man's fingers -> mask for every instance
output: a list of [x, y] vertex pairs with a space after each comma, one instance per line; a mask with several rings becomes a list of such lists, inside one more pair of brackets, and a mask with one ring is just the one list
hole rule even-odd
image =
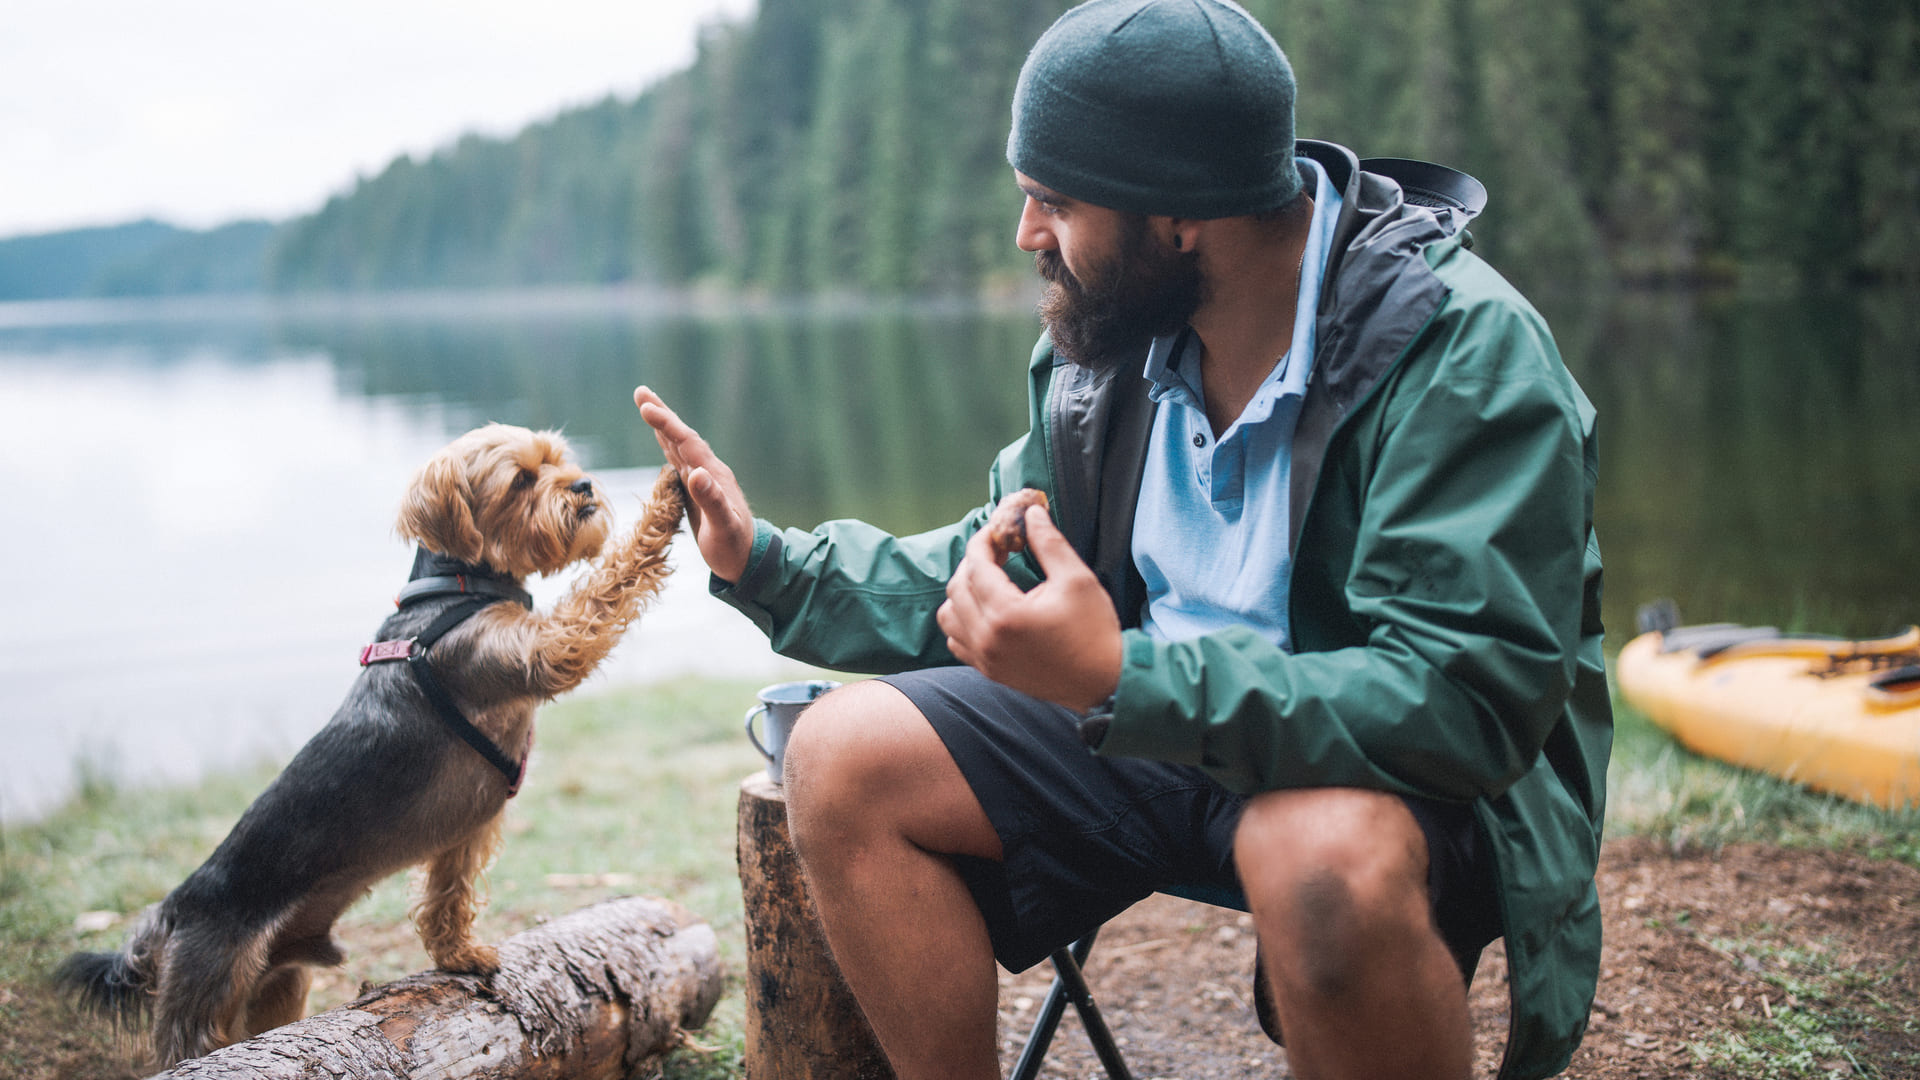
[[717, 523], [729, 522], [732, 517], [732, 509], [724, 492], [705, 467], [696, 467], [684, 475], [686, 488], [699, 509], [708, 519]]
[[957, 659], [996, 678], [993, 657], [1004, 653], [1007, 633], [1019, 633], [1018, 628], [1026, 623], [1033, 598], [1011, 580], [983, 529], [970, 540], [966, 554], [947, 585], [947, 600], [936, 612], [936, 622], [947, 637], [948, 648]]
[[963, 587], [950, 587], [948, 600], [936, 610], [936, 623], [945, 635], [948, 649], [962, 663], [979, 668], [981, 663], [980, 642], [976, 639], [980, 633], [980, 612], [969, 591]]
[[969, 540], [965, 558], [948, 586], [949, 597], [953, 596], [957, 589], [965, 592], [976, 608], [982, 609], [1016, 602], [1025, 595], [1009, 576], [1000, 560], [1000, 554], [987, 538], [985, 530], [980, 530]]
[[979, 669], [981, 665], [978, 656], [966, 647], [963, 643], [949, 636], [946, 643], [949, 650], [954, 656], [964, 664]]
[[634, 390], [634, 400], [641, 417], [652, 429], [668, 461], [680, 474], [689, 496], [688, 516], [700, 551], [710, 570], [723, 580], [736, 583], [744, 572], [751, 553], [754, 527], [746, 501], [727, 466], [714, 454], [710, 446], [650, 389], [642, 385]]
[[955, 569], [945, 589], [947, 599], [936, 611], [936, 625], [951, 638], [967, 642], [972, 639], [979, 609], [978, 599], [973, 595], [969, 571], [978, 562], [970, 552]]
[[1083, 709], [1111, 694], [1118, 680], [1121, 629], [1108, 596], [1045, 510], [1035, 505], [1025, 514], [1028, 547], [1048, 579], [1031, 591], [1021, 591], [998, 560], [983, 530], [970, 540], [966, 555], [948, 585], [947, 600], [935, 616], [953, 655], [996, 681], [1053, 702]]
[[712, 526], [732, 534], [745, 534], [750, 542], [752, 529], [751, 520], [743, 505], [736, 501], [728, 487], [720, 482], [707, 467], [695, 467], [686, 476], [687, 489], [697, 509]]
[[646, 386], [635, 389], [634, 398], [642, 419], [653, 429], [657, 440], [673, 465], [684, 473], [691, 468], [705, 467], [712, 468], [718, 464], [711, 449], [702, 437]]
[[640, 408], [640, 416], [653, 430], [657, 440], [670, 456], [686, 458], [699, 448], [701, 441], [697, 433], [664, 406], [648, 403]]
[[636, 387], [633, 397], [642, 420], [648, 424], [667, 459], [684, 476], [688, 471], [684, 456], [678, 451], [678, 439], [668, 433], [673, 426], [685, 427], [684, 423], [647, 386]]
[[1003, 564], [1003, 554], [991, 539], [991, 529], [982, 528], [975, 531], [967, 542], [964, 555], [964, 559], [977, 559], [997, 565]]
[[710, 445], [689, 425], [682, 420], [646, 386], [635, 389], [634, 398], [642, 419], [651, 427], [670, 464], [685, 478], [690, 478], [695, 471], [705, 471], [714, 486], [714, 498], [725, 498], [733, 479], [732, 473], [713, 451]]
[[1059, 530], [1045, 509], [1036, 506], [1028, 508], [1025, 519], [1028, 545], [1034, 559], [1049, 578], [1077, 569], [1085, 569], [1085, 564], [1071, 544]]

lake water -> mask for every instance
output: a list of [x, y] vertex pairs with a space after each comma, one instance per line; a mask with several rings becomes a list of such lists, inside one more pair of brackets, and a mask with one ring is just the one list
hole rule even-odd
[[[739, 310], [621, 292], [550, 292], [329, 303], [244, 300], [0, 305], [0, 563], [8, 618], [0, 635], [0, 822], [29, 820], [67, 796], [82, 768], [138, 782], [171, 781], [290, 752], [331, 714], [412, 559], [391, 524], [410, 472], [449, 438], [484, 420], [563, 429], [629, 522], [660, 458], [628, 395], [645, 381], [703, 430], [741, 477], [758, 512], [784, 525], [851, 515], [906, 532], [945, 523], [982, 500], [992, 453], [1024, 428], [1024, 363], [1038, 324], [1028, 308], [806, 306]], [[1777, 623], [1834, 633], [1880, 634], [1920, 618], [1920, 477], [1912, 419], [1920, 413], [1920, 311], [1903, 295], [1732, 299], [1691, 294], [1537, 297], [1602, 418], [1603, 487], [1598, 508], [1612, 646], [1627, 639], [1637, 602], [1671, 595], [1691, 619]], [[707, 596], [697, 551], [677, 545], [678, 575], [590, 687], [694, 673], [774, 678], [793, 672], [742, 619]], [[535, 586], [548, 603], [565, 581]]]

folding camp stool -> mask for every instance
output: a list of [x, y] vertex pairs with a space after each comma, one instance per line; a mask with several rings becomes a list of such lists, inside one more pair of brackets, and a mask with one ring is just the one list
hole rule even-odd
[[[1110, 1031], [1093, 998], [1082, 970], [1099, 932], [1097, 928], [1069, 946], [1057, 949], [1049, 956], [1057, 972], [1009, 1080], [1035, 1080], [1067, 1004], [1072, 1003], [1100, 1061], [1110, 1080], [1134, 1080]], [[1245, 912], [1249, 908], [1241, 889], [1211, 885], [1169, 886], [1161, 892], [1193, 901]]]

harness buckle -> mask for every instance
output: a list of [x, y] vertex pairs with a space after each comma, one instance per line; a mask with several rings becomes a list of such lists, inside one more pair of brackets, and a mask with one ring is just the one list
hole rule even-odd
[[401, 640], [377, 641], [363, 647], [359, 660], [361, 667], [380, 662], [409, 659], [412, 654], [417, 639], [410, 638]]

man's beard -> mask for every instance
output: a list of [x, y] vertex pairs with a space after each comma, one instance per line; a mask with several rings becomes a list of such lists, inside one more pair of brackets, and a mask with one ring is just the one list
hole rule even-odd
[[1142, 359], [1151, 340], [1183, 329], [1205, 298], [1205, 287], [1196, 252], [1179, 252], [1153, 238], [1145, 217], [1129, 215], [1123, 219], [1115, 255], [1089, 271], [1089, 281], [1082, 281], [1069, 271], [1057, 251], [1041, 250], [1035, 256], [1037, 271], [1049, 284], [1038, 308], [1057, 353], [1082, 366], [1106, 368], [1133, 358]]

